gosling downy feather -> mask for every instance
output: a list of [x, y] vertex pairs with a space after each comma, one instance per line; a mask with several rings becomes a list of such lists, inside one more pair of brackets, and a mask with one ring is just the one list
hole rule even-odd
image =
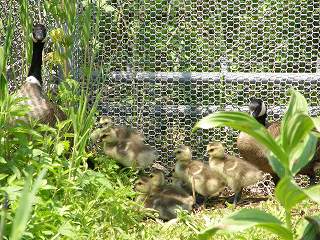
[[212, 196], [218, 196], [225, 187], [225, 181], [223, 177], [217, 171], [211, 170], [208, 165], [200, 161], [196, 161], [192, 160], [192, 156], [190, 148], [186, 146], [181, 146], [175, 150], [175, 156], [177, 161], [175, 167], [175, 176], [183, 181], [191, 187], [194, 185], [194, 191], [206, 197]]
[[126, 134], [129, 132], [123, 133], [122, 128], [112, 127], [108, 127], [104, 129], [103, 128], [100, 134], [101, 141], [103, 142], [103, 147], [105, 154], [115, 159], [121, 164], [126, 167], [131, 167], [135, 168], [144, 169], [152, 165], [153, 162], [157, 160], [158, 156], [157, 152], [150, 146], [145, 144], [142, 140], [143, 139], [140, 135], [135, 132], [132, 134]]
[[191, 211], [193, 203], [193, 198], [185, 192], [180, 189], [177, 189], [172, 186], [166, 185], [164, 183], [164, 177], [163, 173], [154, 173], [149, 177], [140, 177], [135, 184], [135, 189], [142, 194], [137, 198], [137, 201], [143, 202], [145, 207], [154, 209], [159, 212], [159, 217], [164, 220], [168, 220], [176, 218], [176, 211], [179, 207], [186, 210]]
[[236, 196], [234, 201], [235, 205], [239, 199], [241, 195], [242, 188], [247, 187], [256, 183], [261, 180], [262, 180], [263, 176], [263, 172], [261, 171], [253, 165], [237, 157], [226, 154], [224, 147], [220, 142], [213, 142], [208, 144], [207, 150], [209, 157], [209, 164], [210, 168], [219, 172], [225, 179], [229, 187], [235, 192]]

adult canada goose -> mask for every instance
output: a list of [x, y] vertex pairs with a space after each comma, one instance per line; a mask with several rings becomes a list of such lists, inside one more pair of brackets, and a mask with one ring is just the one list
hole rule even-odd
[[182, 190], [166, 184], [164, 182], [164, 176], [162, 172], [153, 172], [150, 177], [142, 177], [137, 180], [135, 184], [135, 189], [142, 194], [138, 196], [137, 201], [143, 202], [145, 207], [154, 209], [159, 212], [159, 217], [164, 220], [169, 220], [177, 217], [176, 211], [179, 207], [188, 211], [192, 211], [193, 200], [192, 196]]
[[[258, 168], [264, 172], [271, 174], [276, 185], [280, 178], [274, 173], [268, 161], [267, 156], [267, 150], [253, 138], [247, 134], [241, 131], [237, 140], [237, 146], [239, 150], [240, 154], [244, 160], [250, 163]], [[267, 109], [265, 105], [262, 100], [258, 99], [252, 99], [249, 106], [249, 110], [251, 115], [260, 123], [265, 126], [271, 135], [275, 138], [279, 136], [280, 132], [281, 125], [280, 121], [269, 123], [267, 121]], [[317, 151], [313, 160], [305, 167], [298, 173], [309, 175], [310, 183], [314, 184], [316, 180], [316, 162], [320, 160], [319, 143], [318, 146]]]
[[209, 157], [209, 164], [210, 168], [219, 172], [225, 179], [228, 185], [232, 190], [235, 194], [234, 201], [235, 206], [240, 199], [243, 188], [254, 184], [263, 179], [263, 172], [261, 171], [253, 165], [237, 157], [226, 154], [224, 146], [219, 142], [212, 142], [207, 145], [207, 150]]
[[47, 32], [45, 26], [41, 24], [36, 24], [33, 28], [32, 36], [33, 44], [33, 51], [31, 65], [29, 69], [28, 75], [24, 83], [21, 87], [17, 92], [17, 96], [20, 97], [28, 98], [28, 100], [21, 102], [26, 105], [30, 108], [30, 109], [26, 116], [20, 120], [28, 121], [30, 117], [31, 118], [37, 120], [41, 123], [51, 125], [49, 126], [54, 126], [58, 118], [61, 121], [67, 118], [66, 114], [55, 104], [49, 101], [45, 95], [42, 90], [42, 76], [41, 72], [42, 66], [42, 55], [46, 37]]
[[192, 160], [192, 155], [191, 150], [188, 146], [182, 145], [175, 150], [175, 157], [177, 161], [175, 167], [175, 171], [174, 176], [184, 181], [188, 186], [192, 188], [193, 196], [195, 199], [195, 191], [205, 197], [209, 197], [218, 196], [223, 189], [225, 188], [226, 184], [224, 179], [219, 172], [210, 169], [208, 165], [200, 161], [196, 161]]

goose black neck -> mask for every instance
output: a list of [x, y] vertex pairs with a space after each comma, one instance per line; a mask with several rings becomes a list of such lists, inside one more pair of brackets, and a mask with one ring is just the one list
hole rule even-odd
[[44, 46], [44, 43], [40, 42], [36, 42], [38, 43], [33, 43], [33, 53], [32, 57], [31, 66], [30, 65], [28, 76], [34, 76], [40, 83], [42, 85], [41, 69], [42, 67], [42, 54]]
[[267, 114], [263, 114], [262, 116], [256, 117], [256, 120], [261, 124], [265, 126], [266, 126], [266, 122]]

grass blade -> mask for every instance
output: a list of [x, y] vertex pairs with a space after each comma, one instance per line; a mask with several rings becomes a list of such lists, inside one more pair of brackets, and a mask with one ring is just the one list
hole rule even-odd
[[39, 189], [41, 184], [41, 182], [46, 173], [47, 169], [43, 169], [38, 176], [33, 185], [31, 190], [30, 192], [31, 182], [31, 177], [30, 175], [27, 177], [25, 185], [19, 202], [19, 206], [15, 215], [15, 217], [13, 221], [13, 226], [11, 231], [10, 238], [12, 240], [20, 240], [26, 228], [32, 209], [32, 204], [33, 206], [35, 196]]

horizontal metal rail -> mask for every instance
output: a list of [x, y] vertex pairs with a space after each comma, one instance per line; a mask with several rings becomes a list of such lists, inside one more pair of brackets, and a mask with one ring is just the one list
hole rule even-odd
[[149, 82], [164, 81], [171, 82], [175, 80], [186, 82], [202, 81], [203, 82], [214, 82], [218, 83], [225, 82], [235, 82], [240, 83], [245, 82], [256, 83], [254, 82], [269, 83], [267, 82], [280, 83], [284, 80], [286, 83], [295, 82], [301, 82], [320, 83], [320, 73], [272, 73], [234, 72], [167, 72], [133, 72], [119, 71], [111, 72], [111, 78], [116, 81], [126, 82], [137, 81]]

